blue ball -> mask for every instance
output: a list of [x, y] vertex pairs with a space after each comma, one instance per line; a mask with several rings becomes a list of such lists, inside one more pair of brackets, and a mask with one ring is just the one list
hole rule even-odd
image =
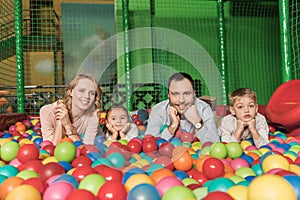
[[70, 162], [64, 161], [59, 161], [58, 164], [60, 164], [65, 170], [65, 172], [67, 172], [71, 169], [73, 168], [73, 167]]
[[135, 167], [136, 168], [132, 168], [125, 172], [122, 179], [122, 183], [125, 184], [128, 179], [133, 175], [138, 174], [146, 174], [146, 173], [143, 169]]
[[300, 200], [300, 177], [296, 175], [286, 175], [282, 177], [289, 182], [293, 188], [296, 194], [297, 198], [297, 200]]
[[78, 188], [79, 183], [78, 183], [77, 179], [73, 176], [69, 174], [63, 174], [61, 175], [56, 179], [52, 182], [54, 183], [56, 182], [60, 182], [62, 181], [67, 182], [73, 185], [74, 188]]
[[179, 180], [182, 180], [189, 177], [189, 176], [185, 171], [181, 170], [176, 170], [175, 169], [174, 174]]
[[146, 184], [140, 184], [134, 187], [130, 190], [128, 194], [127, 199], [134, 200], [160, 200], [161, 198], [159, 193], [157, 189], [153, 185], [144, 183]]

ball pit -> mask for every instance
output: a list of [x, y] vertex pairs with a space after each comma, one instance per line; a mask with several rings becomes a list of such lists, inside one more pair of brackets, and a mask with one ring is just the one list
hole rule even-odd
[[[85, 145], [81, 142], [75, 142], [65, 139], [55, 146], [50, 141], [43, 141], [41, 136], [39, 119], [34, 118], [12, 125], [8, 130], [0, 131], [0, 199], [12, 200], [17, 198], [21, 200], [32, 199], [65, 199], [69, 200], [84, 199], [90, 200], [103, 199], [119, 199], [123, 200], [146, 199], [178, 200], [185, 199], [195, 200], [200, 199], [239, 199], [243, 200], [270, 199], [300, 199], [300, 134], [294, 137], [288, 137], [280, 131], [270, 132], [270, 142], [259, 148], [255, 147], [252, 140], [246, 140], [239, 143], [234, 142], [226, 143], [203, 143], [191, 139], [188, 132], [181, 130], [181, 138], [173, 138], [168, 141], [161, 138], [147, 135], [142, 135], [129, 141], [122, 141], [116, 142], [106, 141], [102, 136], [96, 136], [95, 145]], [[23, 193], [27, 195], [18, 195]]]

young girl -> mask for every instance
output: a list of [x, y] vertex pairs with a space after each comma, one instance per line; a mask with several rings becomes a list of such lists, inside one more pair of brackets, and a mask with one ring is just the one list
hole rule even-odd
[[98, 132], [99, 124], [99, 115], [101, 91], [95, 78], [90, 74], [79, 74], [70, 82], [66, 89], [64, 99], [44, 106], [40, 110], [40, 114], [41, 128], [43, 140], [47, 140], [52, 141], [55, 146], [60, 142], [62, 138], [67, 137], [71, 138], [73, 141], [82, 140], [84, 144], [94, 144], [94, 140]]
[[268, 136], [269, 130], [267, 122], [264, 116], [258, 113], [258, 107], [256, 93], [252, 90], [248, 88], [241, 88], [236, 90], [229, 95], [230, 103], [230, 110], [231, 114], [224, 117], [222, 120], [218, 130], [222, 142], [230, 142], [234, 141], [238, 142], [249, 138], [253, 138], [255, 144], [259, 149], [259, 147], [268, 143]]
[[108, 110], [107, 110], [105, 118], [106, 118], [106, 124], [104, 128], [103, 127], [103, 131], [107, 139], [115, 141], [115, 140], [124, 139], [129, 140], [139, 135], [139, 131], [136, 124], [130, 122], [129, 115], [127, 109], [121, 105], [117, 104], [112, 104]]

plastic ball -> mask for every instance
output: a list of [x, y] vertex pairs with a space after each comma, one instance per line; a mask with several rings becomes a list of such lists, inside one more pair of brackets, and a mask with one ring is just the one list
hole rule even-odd
[[43, 195], [43, 200], [51, 200], [55, 199], [58, 200], [62, 200], [66, 199], [66, 198], [74, 189], [74, 188], [70, 183], [64, 182], [57, 182], [50, 185], [46, 189]]
[[81, 155], [77, 157], [72, 161], [72, 167], [76, 168], [79, 167], [86, 166], [90, 166], [92, 165], [92, 161], [86, 156]]
[[154, 181], [151, 178], [145, 174], [135, 174], [130, 177], [129, 177], [125, 183], [125, 187], [127, 191], [127, 192], [131, 190], [131, 189], [140, 184], [146, 183], [148, 184], [155, 185]]
[[133, 200], [137, 200], [141, 199], [146, 200], [161, 200], [160, 195], [156, 188], [153, 185], [144, 183], [145, 184], [140, 184], [131, 189], [128, 193], [127, 199]]
[[127, 145], [132, 153], [140, 153], [142, 148], [141, 143], [136, 140], [130, 140], [127, 144]]
[[265, 173], [267, 173], [269, 170], [277, 168], [287, 170], [289, 170], [289, 163], [286, 158], [280, 155], [276, 154], [271, 154], [273, 155], [269, 155], [263, 160], [262, 164], [262, 168]]
[[209, 195], [207, 195], [202, 199], [205, 200], [220, 200], [218, 199], [223, 200], [234, 200], [230, 195], [224, 192], [220, 191], [215, 191], [213, 192], [207, 194]]
[[53, 183], [60, 182], [67, 182], [71, 184], [74, 188], [78, 188], [79, 183], [78, 183], [77, 179], [73, 176], [69, 174], [61, 174], [63, 175], [59, 175], [53, 182]]
[[228, 157], [227, 156], [227, 149], [225, 145], [221, 142], [216, 142], [212, 144], [209, 149], [209, 152], [212, 157], [215, 157], [220, 159]]
[[230, 163], [231, 167], [236, 171], [238, 169], [242, 167], [249, 167], [249, 165], [247, 161], [241, 158], [237, 158], [233, 159]]
[[17, 156], [18, 151], [20, 147], [19, 144], [13, 141], [9, 141], [7, 142], [2, 145], [1, 144], [0, 153], [1, 159], [7, 162], [9, 162], [16, 158]]
[[289, 182], [293, 188], [296, 194], [298, 200], [299, 198], [300, 200], [300, 177], [295, 175], [286, 175], [282, 177]]
[[22, 184], [23, 185], [30, 185], [34, 187], [42, 194], [43, 194], [45, 190], [45, 186], [43, 182], [38, 178], [36, 177], [31, 177], [33, 178], [29, 178], [23, 181]]
[[253, 171], [254, 170], [248, 167], [242, 167], [238, 169], [235, 171], [235, 174], [244, 178], [248, 176], [256, 176], [255, 172]]
[[0, 186], [0, 199], [3, 199], [4, 200], [8, 194], [18, 186], [21, 185], [24, 180], [23, 178], [19, 177], [12, 177], [5, 179]]
[[86, 166], [82, 166], [84, 167], [74, 168], [74, 171], [72, 172], [72, 176], [74, 176], [77, 180], [79, 182], [83, 181], [81, 180], [83, 179], [87, 176], [91, 174], [97, 174], [97, 173], [92, 167]]
[[241, 146], [238, 142], [230, 142], [225, 145], [227, 150], [228, 156], [229, 157], [233, 159], [235, 158], [239, 158], [242, 155], [243, 151], [242, 147]]
[[[14, 189], [7, 195], [5, 200], [41, 200], [42, 198], [42, 197], [39, 191], [34, 187], [30, 185], [19, 185]], [[22, 194], [24, 195], [19, 195]]]
[[168, 142], [166, 142], [162, 143], [159, 147], [159, 151], [158, 149], [160, 155], [162, 156], [166, 156], [171, 157], [173, 151], [175, 147], [172, 143]]
[[180, 170], [176, 170], [173, 172], [176, 177], [180, 180], [184, 180], [182, 179], [186, 178], [190, 176], [184, 171]]
[[101, 187], [106, 181], [104, 177], [98, 174], [89, 174], [80, 181], [78, 188], [81, 189], [85, 189], [91, 192], [96, 196], [97, 195], [99, 190]]
[[166, 191], [175, 186], [183, 186], [182, 180], [181, 182], [178, 178], [170, 176], [169, 176], [162, 178], [155, 186], [162, 197]]
[[268, 200], [281, 200], [283, 199], [296, 200], [297, 198], [296, 194], [293, 188], [289, 182], [282, 177], [277, 175], [265, 174], [256, 178], [252, 181], [248, 187], [248, 199], [251, 200], [257, 200], [261, 199]]
[[135, 167], [133, 168], [132, 168], [126, 171], [123, 176], [122, 179], [122, 183], [125, 184], [130, 177], [136, 174], [146, 174], [146, 173], [143, 169]]
[[153, 172], [150, 176], [151, 178], [154, 182], [156, 184], [162, 179], [166, 177], [175, 177], [174, 172], [167, 168], [162, 168], [160, 169], [159, 169]]
[[211, 157], [204, 160], [202, 167], [202, 171], [205, 177], [211, 180], [212, 179], [214, 179], [220, 177], [224, 175], [224, 169], [225, 169], [224, 165], [221, 160], [220, 160], [216, 158]]
[[69, 194], [66, 199], [67, 200], [96, 200], [96, 199], [95, 195], [91, 192], [87, 190], [83, 189], [76, 189], [74, 190], [70, 193]]
[[0, 168], [0, 175], [3, 175], [9, 178], [14, 176], [19, 172], [18, 168], [15, 167], [10, 165], [5, 165], [1, 167]]
[[113, 181], [108, 181], [103, 184], [99, 190], [97, 195], [98, 199], [105, 200], [125, 200], [127, 196], [127, 194], [126, 190], [124, 186], [120, 181], [112, 180]]
[[23, 178], [24, 180], [28, 180], [27, 179], [36, 177], [36, 178], [38, 177], [38, 173], [34, 171], [30, 170], [23, 170], [21, 171], [15, 176]]
[[220, 178], [217, 178], [213, 180], [212, 181], [209, 185], [208, 187], [208, 191], [209, 193], [215, 191], [220, 191], [225, 192], [234, 185], [236, 184], [231, 180], [227, 178], [222, 177], [218, 177]]
[[188, 188], [184, 186], [174, 186], [165, 192], [161, 199], [164, 200], [171, 200], [169, 199], [175, 200], [190, 199], [194, 199], [196, 198], [193, 192]]
[[54, 151], [54, 155], [57, 160], [59, 161], [63, 161], [72, 162], [76, 155], [76, 148], [74, 144], [69, 142], [60, 142], [56, 147]]
[[63, 167], [59, 164], [57, 163], [51, 162], [41, 166], [39, 170], [38, 174], [41, 180], [44, 182], [51, 177], [55, 175], [60, 175], [65, 173], [65, 171]]
[[39, 150], [36, 145], [32, 144], [25, 144], [19, 148], [17, 155], [17, 159], [22, 163], [24, 163], [31, 160], [38, 160], [39, 156]]
[[123, 154], [116, 152], [112, 152], [114, 153], [109, 154], [107, 158], [110, 160], [114, 167], [118, 168], [123, 167], [124, 167], [126, 163], [126, 159]]
[[176, 153], [176, 152], [178, 148], [179, 147], [175, 147], [173, 151], [173, 155], [172, 159], [173, 163], [175, 169], [180, 170], [187, 171], [192, 168], [193, 164], [193, 159], [190, 154], [186, 151], [184, 152], [180, 152]]

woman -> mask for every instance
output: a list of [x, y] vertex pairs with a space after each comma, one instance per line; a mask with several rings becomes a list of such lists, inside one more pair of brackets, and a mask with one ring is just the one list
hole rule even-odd
[[66, 89], [64, 99], [44, 106], [40, 110], [40, 114], [41, 128], [43, 140], [50, 140], [55, 146], [60, 142], [63, 137], [68, 137], [74, 141], [83, 140], [83, 144], [93, 144], [98, 131], [99, 123], [99, 110], [101, 106], [100, 101], [102, 93], [95, 78], [90, 74], [79, 74], [70, 82]]

